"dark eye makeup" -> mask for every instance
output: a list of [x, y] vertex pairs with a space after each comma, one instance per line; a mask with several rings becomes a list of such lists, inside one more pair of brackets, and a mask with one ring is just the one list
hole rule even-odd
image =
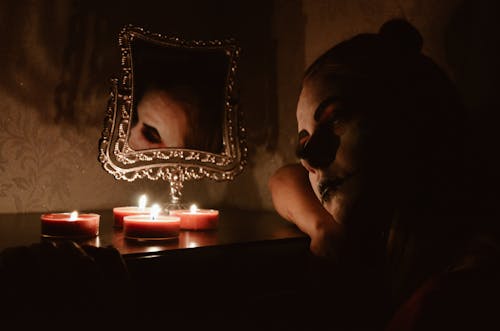
[[315, 111], [314, 116], [314, 120], [319, 123], [323, 123], [326, 119], [332, 115], [334, 108], [328, 107], [330, 106], [338, 103], [339, 102], [339, 98], [335, 96], [331, 96], [322, 101], [319, 105]]
[[349, 112], [347, 112], [344, 105], [340, 101], [338, 97], [330, 97], [320, 103], [320, 104], [316, 110], [314, 116], [315, 121], [321, 126], [325, 125], [329, 125], [329, 126], [337, 124], [337, 123], [348, 119]]
[[141, 132], [145, 138], [147, 140], [151, 143], [161, 143], [162, 141], [161, 137], [156, 128], [153, 127], [143, 123], [143, 128], [142, 126]]
[[314, 168], [324, 168], [331, 164], [335, 159], [336, 153], [340, 143], [340, 137], [335, 134], [329, 127], [323, 126], [319, 126], [312, 136], [307, 135], [304, 143], [299, 143], [296, 149], [296, 156], [305, 160]]
[[314, 114], [314, 118], [318, 125], [315, 131], [312, 135], [305, 130], [299, 131], [298, 144], [296, 150], [297, 157], [306, 160], [312, 167], [319, 168], [326, 167], [335, 160], [336, 153], [340, 143], [340, 138], [332, 129], [332, 125], [346, 118], [346, 114], [338, 104], [339, 101], [337, 97], [329, 97], [320, 103]]
[[302, 146], [306, 144], [307, 140], [308, 140], [310, 135], [309, 134], [306, 130], [301, 130], [298, 135], [299, 145]]

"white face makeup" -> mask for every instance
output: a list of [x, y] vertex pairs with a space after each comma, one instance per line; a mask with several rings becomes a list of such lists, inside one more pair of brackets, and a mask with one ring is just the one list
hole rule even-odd
[[[355, 115], [343, 116], [341, 112], [345, 114], [346, 110], [342, 109], [341, 95], [330, 95], [317, 91], [312, 84], [306, 81], [300, 95], [297, 108], [297, 115], [299, 138], [299, 151], [303, 147], [304, 155], [300, 155], [302, 164], [309, 172], [309, 179], [315, 194], [336, 221], [340, 223], [348, 222], [350, 210], [356, 202], [362, 190], [363, 180], [362, 181], [361, 157], [364, 153], [360, 123], [360, 118]], [[326, 160], [314, 160], [318, 157], [308, 155], [307, 143], [321, 145], [318, 149], [316, 155], [332, 155]], [[319, 143], [320, 139], [338, 140], [338, 147]], [[320, 133], [321, 130], [327, 130], [329, 133]]]
[[183, 104], [175, 100], [167, 93], [163, 91], [154, 90], [146, 93], [139, 103], [137, 108], [138, 120], [136, 125], [131, 129], [130, 133], [129, 146], [135, 150], [139, 150], [170, 147], [181, 148], [185, 147], [185, 138], [188, 133], [188, 118]]

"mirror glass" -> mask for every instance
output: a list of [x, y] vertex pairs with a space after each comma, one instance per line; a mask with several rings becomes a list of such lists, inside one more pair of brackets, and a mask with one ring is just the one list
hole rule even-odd
[[102, 133], [99, 143], [99, 159], [104, 169], [117, 179], [131, 181], [143, 178], [154, 180], [162, 179], [170, 182], [173, 198], [179, 197], [182, 183], [187, 180], [209, 178], [215, 180], [232, 180], [245, 167], [247, 150], [244, 137], [245, 130], [242, 124], [242, 114], [238, 106], [236, 73], [240, 49], [234, 39], [208, 40], [184, 40], [178, 37], [151, 32], [139, 27], [128, 25], [122, 29], [119, 35], [119, 43], [121, 51], [121, 75], [111, 80], [111, 90]]

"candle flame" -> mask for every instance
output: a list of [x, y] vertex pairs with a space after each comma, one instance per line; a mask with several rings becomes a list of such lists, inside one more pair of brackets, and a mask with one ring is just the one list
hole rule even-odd
[[73, 211], [70, 215], [69, 221], [70, 219], [70, 221], [74, 221], [76, 220], [78, 216], [78, 212], [77, 211]]
[[190, 207], [190, 212], [192, 213], [196, 213], [198, 210], [197, 206], [194, 204], [193, 203]]
[[145, 194], [144, 194], [140, 196], [139, 201], [139, 207], [141, 210], [145, 209], [147, 201], [147, 198]]
[[158, 217], [161, 210], [161, 208], [158, 204], [154, 204], [151, 208], [151, 214], [150, 212], [151, 220], [156, 220]]

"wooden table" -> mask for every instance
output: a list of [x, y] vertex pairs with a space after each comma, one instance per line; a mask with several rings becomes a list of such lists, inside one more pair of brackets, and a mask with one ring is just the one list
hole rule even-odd
[[[130, 273], [132, 286], [129, 290], [137, 307], [146, 307], [140, 314], [141, 324], [161, 325], [167, 311], [176, 317], [175, 325], [189, 330], [188, 324], [195, 329], [207, 321], [219, 324], [230, 324], [237, 320], [247, 323], [274, 310], [286, 314], [286, 304], [293, 304], [293, 299], [307, 280], [307, 268], [309, 261], [309, 239], [293, 225], [279, 217], [276, 213], [267, 211], [247, 211], [232, 209], [221, 209], [218, 228], [210, 231], [181, 231], [178, 239], [161, 242], [138, 242], [125, 239], [122, 231], [113, 227], [112, 210], [92, 211], [101, 215], [100, 232], [98, 237], [79, 243], [102, 247], [113, 246], [120, 252]], [[30, 245], [41, 241], [40, 213], [25, 214], [0, 214], [0, 251], [10, 247]]]
[[[307, 237], [293, 225], [279, 217], [276, 213], [268, 211], [245, 211], [233, 209], [220, 210], [219, 224], [217, 230], [201, 231], [192, 231], [182, 230], [178, 239], [163, 241], [151, 241], [141, 242], [125, 239], [122, 230], [113, 227], [113, 214], [111, 210], [91, 211], [101, 215], [99, 236], [95, 238], [78, 242], [99, 247], [114, 246], [127, 259], [149, 258], [164, 255], [185, 253], [196, 250], [212, 248], [224, 248], [235, 245], [255, 245], [259, 246], [278, 245], [287, 243], [304, 244]], [[25, 245], [40, 242], [41, 236], [40, 213], [30, 213], [26, 214], [0, 214], [0, 251], [8, 247]]]

